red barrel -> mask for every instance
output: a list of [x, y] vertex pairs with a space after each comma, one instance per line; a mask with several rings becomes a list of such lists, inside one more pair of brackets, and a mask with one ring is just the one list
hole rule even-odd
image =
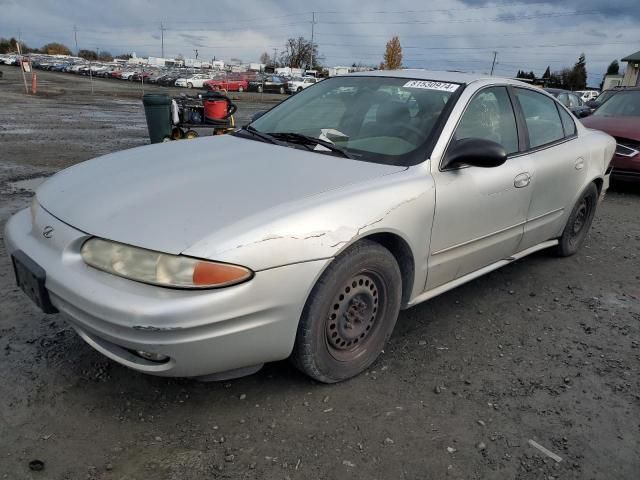
[[229, 102], [225, 100], [206, 100], [204, 103], [204, 110], [205, 118], [210, 119], [216, 120], [220, 120], [225, 119], [228, 115], [228, 108]]

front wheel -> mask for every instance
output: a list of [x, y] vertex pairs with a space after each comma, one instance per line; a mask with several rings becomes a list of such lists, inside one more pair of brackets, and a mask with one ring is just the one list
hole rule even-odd
[[285, 92], [285, 88], [284, 87], [280, 87], [279, 89], [279, 93], [282, 94], [286, 93]]
[[187, 88], [191, 89], [192, 87], [193, 89], [193, 84], [191, 83], [187, 83]]
[[244, 90], [244, 89], [241, 85], [238, 89], [238, 92], [242, 93]]
[[562, 256], [570, 256], [576, 253], [584, 243], [595, 214], [598, 198], [598, 190], [595, 184], [591, 183], [581, 195], [574, 207], [568, 219], [567, 223], [559, 240], [559, 244], [556, 248], [557, 255]]
[[401, 302], [402, 279], [398, 265], [392, 254], [385, 248], [374, 242], [363, 240], [348, 249], [331, 263], [313, 288], [304, 308], [297, 332], [295, 344], [291, 359], [296, 367], [314, 379], [326, 383], [333, 383], [348, 379], [362, 372], [376, 360], [393, 330], [398, 316]]
[[258, 85], [257, 89], [258, 93], [262, 93], [263, 92], [263, 88], [262, 85]]

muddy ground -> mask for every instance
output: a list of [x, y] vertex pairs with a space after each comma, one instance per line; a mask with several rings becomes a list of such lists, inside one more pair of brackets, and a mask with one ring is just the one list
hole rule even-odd
[[[38, 311], [16, 287], [4, 247], [0, 246], [0, 479], [310, 479], [362, 478], [367, 479], [636, 479], [640, 470], [640, 261], [640, 187], [616, 187], [601, 205], [585, 248], [576, 256], [560, 260], [543, 251], [402, 313], [388, 348], [370, 371], [350, 381], [330, 386], [315, 384], [284, 362], [269, 365], [251, 377], [218, 384], [145, 376], [113, 363], [87, 346], [59, 316], [47, 316]], [[39, 72], [42, 95], [27, 98], [21, 91], [21, 79], [15, 67], [0, 67], [5, 72], [0, 84], [0, 228], [10, 214], [28, 205], [31, 192], [14, 187], [12, 181], [46, 175], [97, 155], [147, 143], [146, 128], [137, 85], [119, 81], [97, 80], [91, 96], [87, 77]], [[280, 100], [280, 96], [238, 95], [241, 118]], [[531, 438], [563, 459], [558, 463], [527, 443]], [[35, 459], [44, 461], [44, 471], [30, 471], [29, 462]]]

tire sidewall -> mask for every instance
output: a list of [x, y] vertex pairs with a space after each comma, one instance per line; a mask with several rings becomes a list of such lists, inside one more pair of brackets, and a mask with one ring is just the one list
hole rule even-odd
[[[311, 366], [315, 372], [308, 372], [315, 378], [328, 383], [337, 382], [355, 376], [371, 365], [379, 355], [391, 334], [396, 323], [400, 308], [402, 291], [400, 270], [392, 254], [383, 247], [373, 242], [368, 242], [340, 256], [330, 265], [312, 291], [303, 312], [301, 326], [307, 333], [307, 338], [302, 339], [306, 347], [306, 352], [313, 360]], [[326, 338], [326, 323], [333, 300], [347, 282], [360, 272], [372, 271], [379, 275], [386, 288], [386, 300], [383, 311], [377, 321], [376, 330], [369, 339], [366, 349], [356, 358], [348, 362], [339, 361], [331, 355]]]
[[[569, 256], [574, 254], [581, 248], [585, 241], [594, 218], [598, 202], [598, 189], [592, 182], [581, 194], [578, 198], [569, 216], [561, 237], [559, 239], [558, 253], [562, 256]], [[571, 242], [572, 238], [572, 230], [581, 202], [586, 199], [591, 202], [591, 208], [580, 233], [580, 237], [577, 242]]]

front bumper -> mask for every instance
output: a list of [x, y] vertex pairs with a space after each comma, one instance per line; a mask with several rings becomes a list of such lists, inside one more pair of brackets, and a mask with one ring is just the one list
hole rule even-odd
[[[32, 220], [29, 208], [11, 217], [5, 228], [5, 241], [8, 253], [20, 249], [47, 272], [46, 285], [53, 304], [89, 344], [108, 357], [138, 371], [165, 376], [194, 377], [229, 371], [287, 358], [292, 351], [299, 319], [308, 294], [328, 260], [306, 262], [257, 272], [254, 278], [246, 283], [223, 289], [198, 291], [169, 289], [138, 283], [93, 269], [85, 264], [80, 255], [80, 247], [90, 236], [63, 223], [40, 207]], [[136, 355], [137, 350], [169, 356], [166, 362], [153, 362]], [[44, 227], [52, 227], [54, 233], [48, 240], [42, 234]]]

